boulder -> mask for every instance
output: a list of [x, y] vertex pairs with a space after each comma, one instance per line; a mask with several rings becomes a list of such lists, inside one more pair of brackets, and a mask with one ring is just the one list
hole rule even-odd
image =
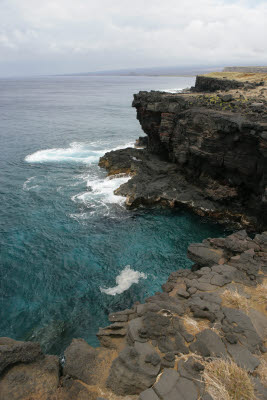
[[42, 356], [41, 346], [38, 343], [17, 341], [3, 336], [0, 340], [0, 375], [4, 370], [4, 369], [14, 364], [22, 362], [23, 363], [27, 363], [35, 361], [38, 358]]
[[119, 354], [118, 358], [113, 361], [108, 379], [107, 378], [106, 386], [112, 390], [116, 395], [132, 395], [139, 394], [153, 385], [160, 370], [160, 357], [150, 344], [146, 343], [135, 342], [134, 346], [128, 346]]
[[64, 351], [65, 358], [65, 362], [63, 370], [63, 375], [68, 375], [75, 379], [79, 379], [88, 384], [95, 384], [95, 379], [94, 375], [95, 371], [95, 366], [97, 357], [97, 353], [96, 349], [90, 346], [85, 340], [81, 339], [73, 339], [69, 347]]
[[59, 362], [57, 356], [45, 356], [43, 359], [26, 364], [18, 364], [10, 367], [0, 380], [0, 400], [51, 400], [56, 393], [59, 382]]

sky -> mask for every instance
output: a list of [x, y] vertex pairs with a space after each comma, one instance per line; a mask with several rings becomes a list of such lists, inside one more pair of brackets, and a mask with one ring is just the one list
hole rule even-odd
[[267, 0], [53, 0], [0, 0], [0, 76], [16, 76], [46, 74], [61, 74], [143, 67], [196, 66], [267, 65]]

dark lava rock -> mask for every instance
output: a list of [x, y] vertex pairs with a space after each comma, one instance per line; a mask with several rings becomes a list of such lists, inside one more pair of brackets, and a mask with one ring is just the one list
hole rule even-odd
[[198, 392], [196, 386], [191, 380], [181, 377], [175, 370], [171, 369], [165, 369], [161, 377], [158, 382], [154, 385], [153, 389], [160, 399], [167, 400], [197, 400], [198, 396]]
[[255, 329], [250, 319], [243, 311], [235, 309], [229, 308], [222, 308], [226, 318], [223, 323], [229, 327], [231, 332], [235, 334], [238, 338], [241, 343], [245, 346], [253, 353], [258, 353], [262, 345], [262, 341]]
[[94, 379], [94, 374], [96, 359], [96, 349], [92, 348], [85, 340], [81, 339], [73, 339], [69, 347], [64, 351], [65, 358], [65, 362], [63, 370], [64, 375], [68, 375], [75, 379], [79, 379], [83, 381], [89, 385], [95, 384]]
[[23, 342], [4, 337], [0, 338], [0, 375], [5, 368], [9, 366], [20, 362], [25, 363], [33, 362], [42, 355], [41, 347], [38, 343], [30, 342]]
[[191, 351], [199, 354], [203, 356], [204, 357], [227, 357], [227, 354], [225, 346], [220, 338], [215, 332], [210, 329], [206, 329], [196, 335], [196, 341], [189, 346]]
[[110, 374], [107, 380], [107, 387], [109, 388], [118, 395], [132, 395], [137, 394], [153, 385], [160, 370], [160, 359], [154, 349], [150, 344], [136, 342], [133, 347], [127, 346], [113, 362], [110, 370]]
[[46, 400], [50, 400], [56, 398], [56, 393], [59, 382], [59, 364], [58, 357], [54, 356], [45, 356], [44, 358], [27, 364], [21, 363], [10, 367], [2, 376], [0, 382], [0, 400], [22, 400], [31, 399], [35, 400], [39, 399]]
[[201, 243], [194, 243], [189, 245], [188, 250], [188, 256], [192, 261], [201, 266], [213, 266], [214, 264], [218, 264], [223, 258], [224, 253], [222, 249], [215, 249], [205, 244]]
[[227, 348], [228, 352], [236, 363], [238, 365], [246, 370], [250, 372], [252, 372], [259, 366], [260, 362], [256, 357], [252, 355], [250, 351], [245, 347], [238, 344], [227, 344]]
[[211, 77], [203, 76], [197, 76], [196, 79], [195, 86], [190, 90], [197, 92], [214, 92], [218, 90], [225, 90], [236, 89], [244, 87], [244, 83], [239, 81], [226, 79], [220, 79]]

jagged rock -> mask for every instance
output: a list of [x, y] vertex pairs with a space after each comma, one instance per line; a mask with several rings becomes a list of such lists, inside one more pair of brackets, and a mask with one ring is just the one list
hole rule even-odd
[[97, 356], [96, 349], [92, 348], [85, 340], [81, 339], [73, 339], [69, 347], [64, 351], [65, 359], [65, 363], [63, 371], [64, 375], [68, 375], [75, 379], [79, 379], [90, 385], [90, 384], [94, 384], [94, 377], [95, 365]]
[[197, 76], [195, 85], [193, 88], [194, 91], [199, 92], [214, 92], [218, 90], [224, 90], [235, 89], [239, 88], [244, 87], [244, 83], [234, 80], [225, 79], [221, 79], [205, 76]]
[[170, 320], [167, 316], [161, 315], [155, 313], [149, 312], [143, 318], [143, 325], [146, 330], [147, 330], [149, 338], [154, 339], [158, 337], [167, 336], [168, 333], [171, 328], [171, 324]]
[[164, 368], [173, 368], [175, 364], [175, 354], [172, 352], [167, 352], [163, 357], [161, 361], [161, 366]]
[[[133, 166], [135, 176], [120, 188], [118, 193], [127, 197], [127, 204], [131, 206], [161, 202], [167, 204], [187, 207], [202, 215], [208, 215], [220, 220], [231, 220], [236, 224], [242, 226], [267, 226], [266, 214], [266, 205], [264, 199], [266, 176], [266, 145], [264, 137], [260, 136], [266, 129], [266, 117], [267, 101], [262, 102], [263, 112], [254, 111], [249, 102], [245, 104], [232, 94], [223, 95], [221, 99], [217, 96], [194, 96], [186, 94], [168, 94], [160, 92], [142, 92], [134, 95], [133, 105], [137, 110], [137, 117], [148, 138], [147, 155], [138, 166]], [[226, 89], [235, 85], [243, 88], [244, 82], [220, 80], [209, 77], [197, 77], [195, 90], [222, 88]], [[163, 162], [163, 158], [179, 167], [175, 169]], [[222, 111], [223, 106], [229, 107], [228, 100], [232, 100], [233, 108]], [[112, 161], [107, 167], [110, 172]], [[253, 88], [255, 84], [245, 84]]]
[[32, 399], [36, 400], [40, 399], [45, 400], [51, 400], [56, 393], [59, 381], [59, 362], [57, 356], [46, 356], [42, 359], [26, 364], [21, 363], [9, 368], [5, 374], [1, 377], [0, 384], [0, 400], [27, 400]]
[[180, 354], [188, 354], [189, 352], [188, 348], [185, 344], [184, 338], [183, 338], [181, 333], [177, 332], [176, 332], [174, 337], [175, 341], [175, 349], [176, 353]]
[[168, 352], [172, 352], [175, 351], [176, 347], [176, 344], [172, 341], [170, 337], [162, 336], [157, 340], [157, 345], [159, 349], [162, 353]]
[[9, 366], [20, 362], [24, 363], [33, 362], [42, 355], [41, 347], [38, 343], [17, 341], [3, 336], [0, 340], [0, 375], [5, 368]]
[[137, 394], [153, 385], [160, 370], [160, 358], [151, 345], [146, 343], [135, 342], [133, 347], [128, 346], [119, 354], [118, 358], [113, 361], [109, 376], [106, 385], [115, 393], [119, 395], [132, 395]]
[[142, 318], [138, 318], [131, 320], [128, 324], [128, 333], [127, 331], [128, 337], [133, 344], [135, 341], [142, 342], [147, 342], [148, 340], [147, 328], [143, 325], [143, 321]]

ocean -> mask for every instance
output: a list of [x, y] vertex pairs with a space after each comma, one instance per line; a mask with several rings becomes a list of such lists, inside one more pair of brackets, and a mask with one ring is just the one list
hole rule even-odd
[[181, 210], [170, 210], [158, 208], [127, 210], [124, 205], [124, 198], [114, 195], [113, 191], [128, 178], [108, 179], [105, 171], [98, 167], [98, 158], [111, 149], [133, 146], [136, 139], [143, 134], [131, 105], [133, 93], [143, 90], [166, 90], [173, 91], [194, 85], [194, 78], [172, 77], [51, 76], [34, 78], [0, 79], [0, 136], [1, 140], [0, 171], [0, 336], [8, 336], [18, 340], [31, 340], [40, 341], [45, 352], [61, 354], [74, 337], [84, 338], [91, 346], [98, 346], [96, 334], [99, 328], [108, 325], [108, 313], [131, 307], [135, 301], [142, 301], [160, 289], [172, 271], [191, 266], [186, 254], [189, 243], [201, 241], [205, 238], [225, 235], [224, 227]]

